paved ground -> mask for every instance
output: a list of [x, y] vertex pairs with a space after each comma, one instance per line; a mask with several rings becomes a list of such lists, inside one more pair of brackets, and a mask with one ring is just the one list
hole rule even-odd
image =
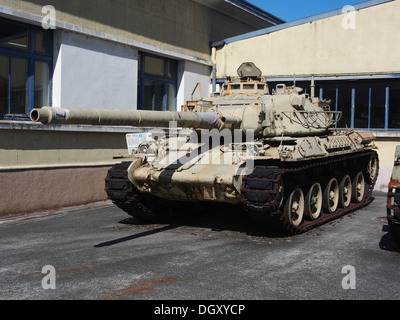
[[83, 299], [110, 300], [118, 299], [149, 300], [309, 300], [400, 299], [400, 250], [389, 233], [385, 216], [385, 198], [378, 195], [370, 206], [305, 234], [294, 237], [285, 237], [265, 232], [262, 228], [248, 221], [246, 217], [238, 213], [210, 211], [175, 220], [172, 224], [160, 225], [139, 225], [123, 212], [107, 202], [13, 218], [0, 219], [0, 299], [57, 300]]

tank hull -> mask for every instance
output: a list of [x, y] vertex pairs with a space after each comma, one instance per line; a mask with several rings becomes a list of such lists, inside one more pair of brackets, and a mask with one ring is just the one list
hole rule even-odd
[[[330, 135], [293, 138], [262, 140], [255, 140], [250, 137], [246, 138], [248, 142], [230, 143], [219, 144], [220, 138], [226, 138], [223, 132], [215, 135], [192, 139], [193, 135], [182, 135], [169, 137], [165, 140], [159, 139], [153, 141], [155, 150], [169, 150], [155, 155], [142, 155], [137, 157], [128, 170], [130, 180], [139, 191], [151, 193], [156, 196], [172, 200], [187, 201], [200, 200], [210, 200], [222, 202], [240, 200], [241, 181], [243, 176], [251, 174], [257, 164], [267, 163], [269, 165], [276, 162], [278, 167], [295, 163], [309, 165], [316, 161], [372, 150], [370, 143], [374, 138], [369, 132], [333, 131]], [[208, 137], [212, 137], [212, 142], [207, 146]], [[215, 195], [210, 197], [210, 193]]]
[[[190, 212], [193, 205], [204, 203], [223, 203], [242, 207], [247, 214], [258, 223], [264, 224], [267, 229], [279, 230], [292, 234], [302, 233], [368, 205], [372, 200], [372, 193], [377, 179], [379, 168], [379, 158], [373, 147], [367, 146], [356, 151], [349, 150], [335, 151], [330, 154], [301, 160], [279, 158], [279, 153], [276, 148], [276, 157], [254, 157], [251, 162], [241, 162], [234, 164], [221, 163], [222, 156], [215, 157], [214, 162], [201, 165], [201, 156], [184, 165], [167, 163], [155, 165], [145, 164], [140, 160], [125, 163], [118, 188], [112, 187], [116, 168], [111, 169], [106, 180], [106, 190], [111, 200], [118, 206], [129, 214], [137, 218], [153, 222], [163, 220], [178, 212], [177, 205], [181, 207], [180, 213]], [[319, 195], [309, 196], [314, 185], [319, 185], [321, 191], [319, 208], [313, 203]], [[292, 201], [296, 190], [302, 195], [303, 203]], [[347, 176], [352, 186], [344, 186]], [[331, 188], [332, 181], [336, 181], [336, 188]], [[297, 211], [296, 206], [303, 207]], [[362, 180], [356, 180], [361, 176]]]
[[187, 202], [200, 201], [207, 201], [236, 204], [240, 204], [240, 185], [241, 177], [235, 175], [239, 168], [235, 165], [219, 165], [215, 166], [203, 165], [198, 165], [184, 171], [167, 170], [157, 171], [146, 167], [142, 167], [130, 173], [129, 177], [137, 189], [142, 192], [150, 193], [155, 196], [170, 200]]

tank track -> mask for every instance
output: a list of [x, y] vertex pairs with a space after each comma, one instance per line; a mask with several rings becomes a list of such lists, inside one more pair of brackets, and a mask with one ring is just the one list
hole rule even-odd
[[110, 200], [118, 207], [133, 217], [146, 222], [157, 223], [176, 217], [179, 211], [179, 204], [172, 201], [167, 201], [148, 194], [143, 194], [138, 191], [130, 181], [128, 178], [128, 169], [132, 162], [123, 162], [113, 166], [108, 172], [105, 181], [105, 190]]
[[[300, 164], [285, 164], [277, 166], [256, 166], [252, 174], [243, 178], [243, 182], [241, 190], [242, 196], [242, 201], [248, 214], [255, 220], [263, 224], [269, 229], [291, 234], [301, 234], [320, 226], [368, 205], [372, 200], [372, 193], [376, 183], [379, 169], [379, 162], [378, 157], [375, 151], [369, 151], [350, 155], [342, 156], [321, 160], [317, 160]], [[296, 185], [305, 186], [304, 181], [309, 181], [310, 177], [317, 180], [312, 174], [322, 177], [328, 172], [334, 172], [339, 170], [345, 162], [349, 168], [353, 163], [359, 171], [361, 164], [364, 168], [361, 170], [364, 174], [365, 178], [365, 194], [363, 200], [359, 203], [351, 203], [348, 208], [338, 208], [336, 212], [329, 214], [323, 210], [320, 217], [314, 221], [309, 221], [305, 220], [300, 226], [296, 227], [284, 216], [283, 211], [284, 202], [280, 191], [280, 181], [289, 182], [293, 187]], [[373, 181], [367, 178], [366, 172], [369, 160], [374, 153], [376, 155], [377, 163], [377, 167], [376, 176]], [[327, 182], [319, 181], [322, 184]], [[293, 179], [298, 181], [289, 181]], [[287, 194], [286, 186], [285, 193]]]

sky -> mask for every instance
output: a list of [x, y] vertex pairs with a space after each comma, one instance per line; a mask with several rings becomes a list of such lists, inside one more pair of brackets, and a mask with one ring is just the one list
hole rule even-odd
[[282, 1], [270, 0], [246, 0], [250, 3], [288, 22], [295, 20], [330, 11], [337, 9], [340, 9], [347, 5], [352, 5], [365, 1], [359, 0], [287, 0]]

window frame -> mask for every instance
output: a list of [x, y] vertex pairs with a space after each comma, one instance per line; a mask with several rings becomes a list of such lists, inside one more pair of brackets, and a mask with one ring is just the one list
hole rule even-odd
[[[12, 20], [4, 18], [0, 18], [0, 21], [14, 24], [18, 24], [28, 28], [28, 50], [9, 47], [0, 45], [0, 55], [5, 56], [9, 59], [9, 63], [8, 94], [7, 98], [8, 104], [8, 109], [9, 113], [0, 113], [0, 120], [30, 120], [29, 115], [33, 108], [43, 106], [35, 106], [35, 63], [38, 62], [47, 63], [49, 67], [49, 106], [52, 106], [52, 89], [53, 67], [53, 30], [46, 30], [40, 27]], [[26, 108], [27, 114], [16, 114], [10, 113], [11, 109], [11, 103], [10, 99], [11, 89], [11, 58], [19, 58], [26, 59], [28, 67], [27, 74], [27, 81]], [[41, 32], [49, 32], [49, 53], [36, 52], [36, 35]]]
[[[175, 100], [174, 111], [178, 110], [177, 109], [177, 104], [178, 82], [178, 61], [173, 59], [168, 58], [152, 54], [140, 51], [138, 53], [138, 63], [140, 64], [140, 68], [138, 70], [138, 85], [137, 87], [138, 93], [137, 110], [144, 110], [145, 96], [145, 81], [152, 81], [154, 84], [161, 83], [163, 84], [163, 92], [162, 111], [168, 111], [168, 86], [172, 84], [175, 88], [175, 94], [174, 98]], [[159, 76], [145, 72], [145, 57], [150, 57], [164, 60], [164, 76]], [[175, 72], [176, 76], [176, 79], [168, 77], [169, 65], [170, 61], [176, 64], [176, 68]], [[154, 104], [152, 106], [152, 110], [156, 110]]]

